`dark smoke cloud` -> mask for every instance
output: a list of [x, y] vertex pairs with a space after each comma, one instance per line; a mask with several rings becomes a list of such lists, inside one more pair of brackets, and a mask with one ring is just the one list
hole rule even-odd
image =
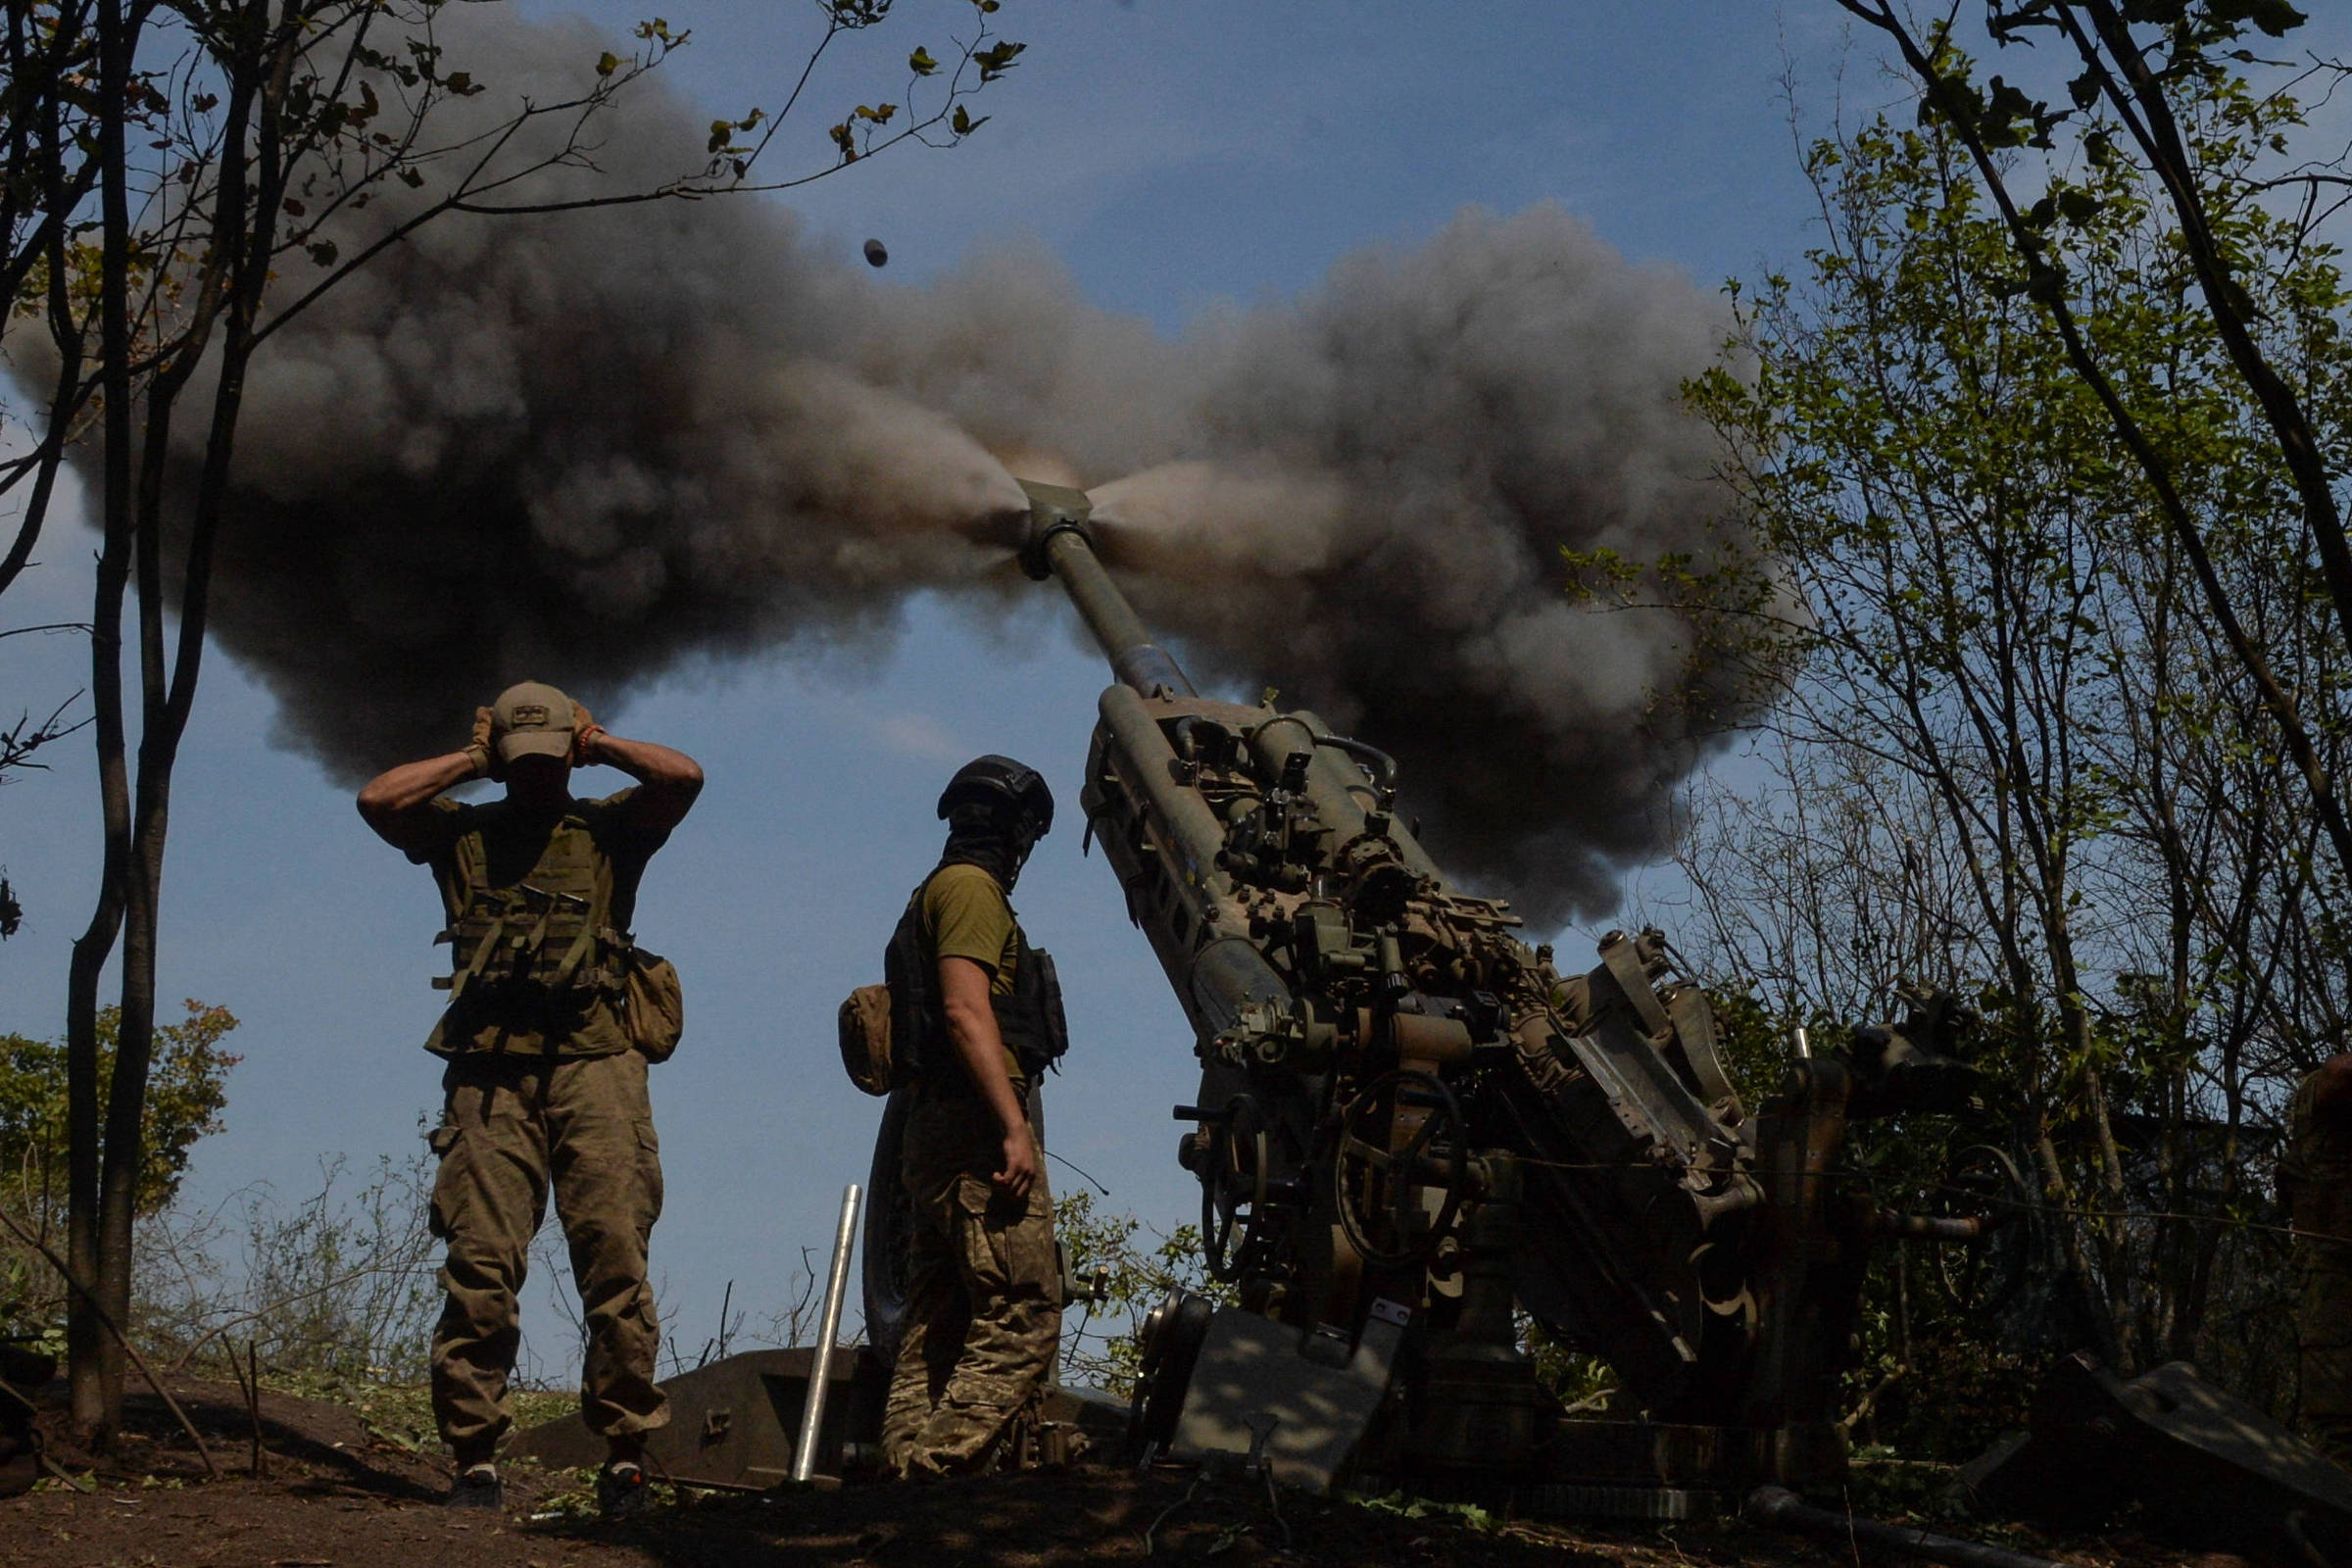
[[[1510, 893], [1539, 920], [1611, 905], [1615, 869], [1659, 848], [1667, 798], [1701, 744], [1654, 700], [1684, 683], [1687, 630], [1667, 616], [1581, 611], [1564, 597], [1558, 547], [1705, 551], [1719, 506], [1706, 434], [1674, 410], [1676, 385], [1709, 361], [1721, 322], [1686, 282], [1632, 267], [1554, 206], [1505, 219], [1468, 212], [1422, 248], [1355, 255], [1303, 300], [1212, 316], [1176, 341], [1087, 305], [1052, 258], [994, 251], [926, 289], [894, 286], [804, 244], [789, 214], [754, 201], [710, 201], [535, 219], [441, 220], [303, 317], [256, 361], [239, 455], [240, 513], [222, 547], [216, 635], [280, 696], [286, 736], [345, 779], [455, 743], [472, 705], [526, 674], [605, 697], [694, 653], [851, 644], [885, 633], [911, 590], [1012, 592], [1000, 514], [1021, 503], [1005, 465], [1095, 488], [1110, 558], [1142, 609], [1207, 674], [1279, 687], [1398, 755], [1434, 850], [1471, 882]], [[469, 8], [450, 52], [490, 87], [469, 113], [574, 80], [603, 45], [581, 27], [537, 27]], [[700, 157], [695, 116], [648, 93], [607, 130], [602, 172], [537, 175], [533, 195], [662, 177]], [[352, 219], [346, 251], [401, 213], [391, 199]], [[1045, 616], [1037, 589], [1015, 611]]]

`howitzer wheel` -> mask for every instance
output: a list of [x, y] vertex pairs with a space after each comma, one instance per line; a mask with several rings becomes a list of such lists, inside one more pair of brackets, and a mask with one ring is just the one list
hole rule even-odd
[[1129, 1444], [1133, 1456], [1141, 1456], [1148, 1448], [1164, 1450], [1173, 1439], [1193, 1372], [1215, 1311], [1213, 1301], [1174, 1288], [1147, 1317], [1138, 1334], [1139, 1371], [1130, 1408]]
[[1255, 1099], [1246, 1094], [1233, 1097], [1220, 1119], [1210, 1125], [1210, 1145], [1199, 1167], [1202, 1186], [1200, 1225], [1205, 1265], [1211, 1278], [1225, 1284], [1239, 1279], [1250, 1253], [1253, 1227], [1262, 1214], [1267, 1196], [1269, 1146], [1265, 1117]]
[[[1341, 1112], [1333, 1171], [1338, 1213], [1345, 1236], [1371, 1268], [1402, 1268], [1428, 1257], [1458, 1216], [1467, 1171], [1466, 1123], [1455, 1096], [1440, 1079], [1428, 1073], [1406, 1070], [1390, 1073], [1367, 1084]], [[1416, 1115], [1420, 1118], [1400, 1147], [1390, 1148], [1398, 1119]], [[1434, 1190], [1441, 1196], [1432, 1214], [1423, 1195]]]
[[1925, 1206], [1935, 1216], [1982, 1215], [2003, 1223], [1976, 1242], [1944, 1244], [1929, 1250], [1936, 1282], [1951, 1304], [1972, 1315], [1990, 1315], [2007, 1305], [2025, 1284], [2038, 1256], [2034, 1219], [2037, 1196], [2007, 1152], [1987, 1144], [1961, 1149]]
[[869, 1168], [860, 1252], [862, 1298], [868, 1344], [885, 1365], [893, 1365], [907, 1293], [913, 1219], [911, 1203], [900, 1179], [904, 1123], [911, 1102], [908, 1092], [894, 1091], [885, 1102]]

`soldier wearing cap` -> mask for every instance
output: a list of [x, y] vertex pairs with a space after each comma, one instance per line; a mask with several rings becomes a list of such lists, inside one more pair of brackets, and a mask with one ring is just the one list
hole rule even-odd
[[1037, 772], [1009, 759], [989, 755], [956, 773], [938, 804], [950, 833], [940, 863], [914, 893], [886, 953], [896, 1074], [911, 1102], [905, 1127], [900, 1175], [913, 1217], [906, 1298], [882, 1433], [884, 1463], [901, 1475], [970, 1473], [1015, 1463], [1059, 1341], [1060, 1298], [1051, 1193], [1027, 1108], [1035, 1078], [1061, 1054], [1066, 1036], [1051, 958], [1028, 945], [1007, 898], [1032, 846], [1052, 825], [1052, 795]]
[[[648, 1055], [634, 1046], [626, 981], [636, 956], [629, 933], [641, 873], [697, 798], [704, 778], [696, 762], [672, 749], [611, 735], [556, 687], [526, 681], [478, 711], [466, 748], [390, 769], [361, 791], [357, 807], [374, 832], [433, 872], [445, 905], [453, 958], [449, 1004], [425, 1047], [446, 1060], [444, 1120], [431, 1139], [440, 1162], [430, 1210], [434, 1232], [446, 1241], [445, 1303], [432, 1346], [431, 1390], [437, 1423], [458, 1463], [451, 1506], [498, 1507], [502, 1500], [494, 1451], [510, 1424], [505, 1396], [519, 1338], [517, 1296], [552, 1186], [588, 1330], [582, 1414], [611, 1446], [598, 1490], [607, 1514], [632, 1513], [644, 1497], [643, 1435], [668, 1419], [654, 1379], [658, 1330], [647, 1271], [649, 1235], [662, 1207], [662, 1177], [647, 1090]], [[573, 767], [611, 764], [638, 782], [602, 800], [574, 800], [568, 783]], [[484, 776], [505, 782], [505, 798], [476, 805], [445, 799], [451, 787]]]
[[2286, 1150], [2278, 1173], [2280, 1194], [2291, 1211], [2299, 1291], [2297, 1329], [2299, 1356], [2298, 1414], [2306, 1435], [2340, 1463], [2352, 1464], [2352, 1053], [2330, 1056], [2301, 1081], [2288, 1108]]

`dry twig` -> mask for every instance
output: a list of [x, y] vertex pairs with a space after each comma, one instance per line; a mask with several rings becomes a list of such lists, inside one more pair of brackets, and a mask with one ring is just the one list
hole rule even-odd
[[47, 1260], [74, 1293], [81, 1297], [99, 1322], [122, 1349], [154, 1393], [167, 1405], [195, 1448], [209, 1478], [219, 1480], [221, 1473], [185, 1409], [166, 1389], [157, 1374], [91, 1291], [79, 1281], [52, 1249], [4, 1210], [0, 1210], [0, 1220], [22, 1243], [34, 1249]]

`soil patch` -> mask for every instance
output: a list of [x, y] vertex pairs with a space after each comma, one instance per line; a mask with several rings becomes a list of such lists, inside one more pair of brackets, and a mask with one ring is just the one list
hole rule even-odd
[[[510, 1467], [506, 1514], [451, 1513], [439, 1507], [448, 1466], [344, 1405], [266, 1391], [261, 1407], [266, 1475], [252, 1474], [252, 1422], [232, 1384], [173, 1382], [224, 1475], [210, 1482], [183, 1436], [152, 1396], [133, 1397], [122, 1454], [102, 1463], [54, 1442], [51, 1454], [90, 1492], [56, 1482], [0, 1506], [0, 1562], [15, 1568], [96, 1568], [100, 1565], [238, 1565], [242, 1568], [384, 1568], [447, 1564], [460, 1568], [1058, 1568], [1120, 1559], [1316, 1568], [1554, 1568], [1711, 1564], [1824, 1565], [1853, 1559], [1735, 1524], [1606, 1529], [1499, 1522], [1455, 1510], [1325, 1502], [1166, 1467], [1142, 1475], [1108, 1466], [928, 1484], [868, 1484], [755, 1495], [659, 1491], [646, 1516], [616, 1527], [590, 1518], [583, 1477]], [[2196, 1560], [2120, 1539], [2078, 1550], [2021, 1543], [2083, 1565], [2186, 1564]]]

